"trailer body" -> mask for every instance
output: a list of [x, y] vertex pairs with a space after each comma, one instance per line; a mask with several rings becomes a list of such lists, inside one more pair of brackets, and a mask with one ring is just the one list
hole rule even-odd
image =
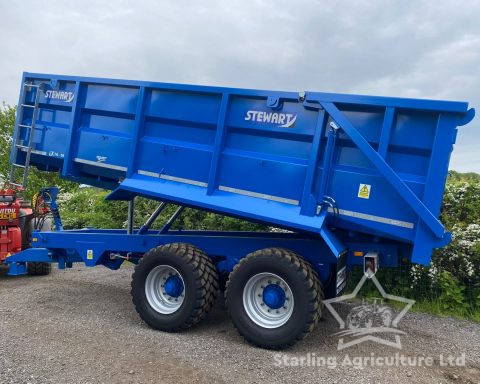
[[[81, 261], [90, 267], [101, 265], [117, 270], [126, 259], [137, 263], [132, 278], [132, 298], [138, 313], [150, 326], [163, 331], [182, 331], [199, 321], [213, 307], [219, 286], [225, 283], [225, 296], [231, 318], [240, 333], [250, 342], [262, 347], [284, 348], [305, 337], [320, 320], [323, 299], [337, 296], [345, 287], [347, 267], [362, 264], [368, 278], [381, 266], [396, 267], [400, 260], [428, 265], [434, 248], [446, 245], [451, 237], [438, 219], [451, 151], [460, 125], [466, 124], [475, 116], [468, 103], [334, 94], [314, 92], [282, 92], [24, 73], [12, 146], [10, 184], [25, 188], [30, 167], [59, 173], [65, 179], [110, 190], [107, 200], [128, 200], [127, 229], [94, 229], [64, 230], [56, 200], [58, 188], [50, 186], [39, 191], [42, 201], [51, 210], [56, 231], [33, 231], [30, 248], [5, 258], [11, 275], [25, 274], [28, 266], [56, 262], [61, 270]], [[171, 230], [172, 224], [186, 206], [262, 223], [288, 231], [238, 232]], [[134, 203], [136, 195], [159, 201], [159, 206], [141, 228], [133, 228]], [[150, 226], [169, 203], [180, 206], [159, 231]]]
[[339, 280], [329, 295], [336, 295], [344, 285], [337, 273], [347, 264], [361, 264], [365, 255], [373, 251], [381, 265], [396, 266], [400, 258], [427, 265], [433, 248], [447, 245], [451, 237], [438, 219], [450, 156], [459, 126], [467, 123], [475, 116], [467, 103], [308, 92], [288, 92], [240, 89], [55, 75], [24, 73], [10, 161], [20, 166], [60, 172], [62, 178], [111, 190], [108, 199], [133, 201], [135, 195], [260, 222], [297, 232], [289, 235], [221, 233], [178, 231], [153, 232], [149, 230], [109, 231], [85, 230], [36, 233], [33, 249], [11, 261], [13, 274], [29, 258], [55, 260], [62, 266], [80, 260], [90, 266], [102, 264], [116, 269], [123, 259], [111, 259], [112, 254], [142, 254], [151, 247], [171, 241], [167, 236], [179, 236], [200, 246], [219, 260], [216, 267], [228, 273], [238, 261], [250, 251], [266, 246], [283, 246], [295, 249], [312, 263], [324, 282]]

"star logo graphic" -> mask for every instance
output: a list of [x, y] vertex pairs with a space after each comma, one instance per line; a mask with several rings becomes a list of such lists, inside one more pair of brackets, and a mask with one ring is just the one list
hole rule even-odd
[[[387, 294], [372, 271], [368, 269], [361, 279], [352, 293], [323, 301], [325, 305], [339, 323], [341, 331], [335, 334], [339, 336], [338, 351], [366, 341], [371, 341], [396, 348], [401, 349], [402, 347], [400, 335], [405, 333], [397, 328], [399, 322], [413, 305], [415, 300], [405, 298], [393, 295]], [[374, 304], [368, 304], [364, 301], [362, 304], [351, 309], [345, 322], [333, 307], [332, 304], [349, 300], [355, 298], [367, 279], [371, 279], [382, 296], [382, 298], [372, 298]], [[389, 307], [383, 305], [383, 299], [388, 299], [404, 303], [406, 305], [394, 319], [392, 311]], [[394, 334], [394, 341], [375, 336], [377, 334], [388, 334]], [[352, 340], [344, 341], [348, 337], [353, 338]], [[373, 326], [377, 323], [381, 324], [377, 326]]]

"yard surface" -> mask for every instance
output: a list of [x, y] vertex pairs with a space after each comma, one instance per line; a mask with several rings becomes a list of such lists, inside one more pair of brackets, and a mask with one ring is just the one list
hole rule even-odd
[[[480, 324], [409, 312], [399, 324], [399, 328], [407, 334], [401, 335], [402, 350], [369, 341], [337, 352], [339, 325], [325, 308], [324, 317], [318, 327], [308, 338], [283, 353], [255, 348], [245, 343], [231, 324], [221, 299], [214, 311], [199, 324], [187, 332], [176, 334], [163, 333], [151, 329], [142, 322], [134, 310], [130, 297], [130, 277], [133, 269], [127, 266], [118, 271], [110, 271], [101, 267], [89, 269], [77, 266], [71, 270], [61, 271], [56, 270], [48, 277], [6, 277], [4, 268], [0, 270], [0, 383], [251, 383], [307, 383], [368, 383], [372, 382], [421, 383], [480, 383]], [[356, 356], [395, 356], [395, 352], [410, 357], [434, 357], [434, 365], [427, 367], [368, 367], [361, 369], [341, 364], [347, 354], [352, 361]], [[312, 366], [277, 366], [279, 360], [286, 358], [290, 362], [308, 356], [329, 357], [338, 361], [336, 368]], [[465, 366], [440, 366], [440, 355], [460, 357], [465, 353]], [[349, 312], [349, 304], [338, 305], [340, 315]]]

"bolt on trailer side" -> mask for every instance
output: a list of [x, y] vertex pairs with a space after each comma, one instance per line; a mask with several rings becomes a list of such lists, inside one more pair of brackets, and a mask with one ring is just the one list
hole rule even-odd
[[[467, 103], [333, 94], [310, 92], [303, 93], [251, 90], [25, 73], [22, 81], [38, 88], [23, 87], [20, 101], [31, 108], [20, 108], [17, 117], [11, 161], [27, 170], [30, 165], [60, 173], [64, 178], [113, 190], [107, 199], [130, 200], [129, 213], [133, 212], [133, 198], [139, 196], [260, 222], [298, 232], [290, 235], [172, 232], [168, 230], [175, 217], [158, 233], [150, 231], [148, 221], [142, 230], [133, 230], [131, 214], [127, 231], [69, 231], [35, 234], [38, 239], [34, 249], [11, 260], [12, 264], [25, 262], [30, 257], [53, 259], [66, 266], [75, 261], [83, 261], [88, 265], [103, 264], [115, 269], [125, 257], [140, 256], [149, 249], [163, 244], [168, 255], [186, 252], [204, 261], [202, 254], [189, 248], [168, 248], [167, 243], [174, 240], [185, 240], [207, 253], [218, 272], [242, 278], [235, 270], [256, 269], [248, 254], [284, 263], [285, 273], [291, 273], [288, 261], [297, 257], [287, 252], [294, 251], [309, 263], [299, 265], [323, 285], [330, 297], [342, 289], [344, 266], [364, 263], [368, 256], [369, 264], [395, 266], [400, 257], [428, 265], [432, 249], [447, 244], [450, 238], [438, 218], [450, 154], [458, 126], [468, 123], [474, 115]], [[250, 315], [264, 325], [271, 323], [257, 319], [275, 315], [257, 306], [256, 299], [249, 296], [251, 310]], [[278, 290], [272, 286], [263, 300], [276, 304]], [[263, 248], [274, 250], [261, 255], [254, 252]], [[158, 279], [172, 269], [157, 273]], [[261, 278], [250, 286], [263, 285]]]

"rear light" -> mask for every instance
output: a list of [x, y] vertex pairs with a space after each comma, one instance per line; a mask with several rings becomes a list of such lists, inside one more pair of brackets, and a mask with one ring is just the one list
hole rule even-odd
[[364, 257], [364, 272], [367, 277], [371, 278], [378, 270], [379, 265], [379, 261], [378, 252], [368, 252]]

